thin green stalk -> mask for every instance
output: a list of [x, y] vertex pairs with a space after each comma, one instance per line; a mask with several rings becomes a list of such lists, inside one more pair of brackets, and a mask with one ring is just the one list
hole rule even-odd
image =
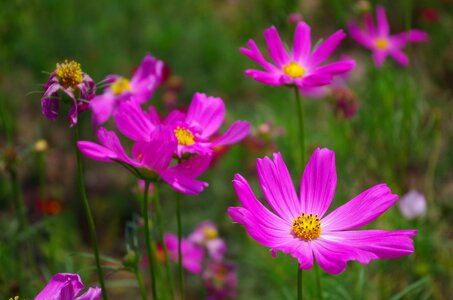
[[318, 299], [323, 300], [322, 286], [322, 282], [321, 277], [319, 266], [315, 266], [316, 280], [317, 287], [318, 293]]
[[154, 261], [155, 257], [153, 249], [151, 246], [150, 232], [149, 227], [148, 201], [148, 191], [150, 183], [147, 179], [145, 182], [143, 202], [142, 205], [142, 213], [144, 218], [145, 224], [145, 235], [146, 247], [148, 259], [148, 263], [150, 275], [151, 284], [153, 299], [157, 300], [156, 282], [155, 273]]
[[83, 205], [87, 219], [95, 260], [99, 281], [101, 287], [103, 300], [107, 300], [108, 299], [101, 267], [99, 253], [99, 249], [98, 245], [94, 220], [92, 214], [86, 193], [84, 182], [84, 173], [81, 154], [78, 149], [77, 144], [78, 139], [79, 141], [79, 134], [78, 127], [77, 124], [74, 128], [74, 149], [76, 154], [77, 164], [77, 176], [78, 182], [79, 194], [82, 199]]
[[180, 299], [183, 300], [184, 298], [184, 277], [182, 263], [182, 234], [181, 213], [181, 204], [180, 193], [177, 193], [176, 197], [177, 203], [177, 222], [178, 244], [178, 273], [180, 292]]
[[298, 118], [299, 132], [299, 140], [300, 150], [299, 148], [300, 153], [301, 167], [303, 168], [305, 164], [305, 146], [304, 125], [304, 117], [303, 102], [300, 96], [300, 94], [299, 90], [297, 86], [294, 87], [295, 93], [295, 97], [296, 101]]
[[171, 299], [174, 299], [174, 288], [173, 277], [169, 260], [168, 250], [164, 240], [163, 225], [162, 216], [160, 207], [159, 190], [159, 183], [155, 183], [154, 188], [154, 196], [155, 206], [157, 218], [159, 237], [162, 243], [162, 247], [164, 252], [165, 264], [167, 272], [167, 278], [170, 291]]
[[298, 261], [297, 264], [297, 298], [298, 300], [302, 300], [303, 299], [302, 286], [302, 269], [300, 267]]
[[147, 300], [147, 294], [143, 278], [139, 270], [137, 269], [135, 269], [135, 273], [137, 280], [141, 296], [143, 300]]

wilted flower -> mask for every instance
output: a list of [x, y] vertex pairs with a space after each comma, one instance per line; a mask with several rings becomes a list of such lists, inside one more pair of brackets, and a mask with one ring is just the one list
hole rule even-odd
[[264, 31], [264, 36], [266, 41], [270, 56], [276, 65], [269, 63], [264, 57], [253, 40], [249, 40], [248, 44], [248, 48], [240, 48], [241, 52], [264, 68], [264, 71], [248, 69], [244, 74], [251, 77], [257, 81], [274, 86], [285, 85], [295, 85], [300, 88], [306, 86], [321, 86], [330, 84], [334, 75], [342, 74], [353, 69], [355, 65], [355, 61], [351, 59], [346, 59], [322, 66], [320, 66], [330, 55], [344, 38], [346, 36], [342, 30], [339, 30], [324, 41], [315, 49], [311, 53], [311, 45], [310, 28], [305, 22], [299, 22], [296, 28], [292, 51], [288, 54], [283, 45], [276, 28], [273, 26]]
[[390, 30], [384, 7], [380, 6], [377, 6], [376, 11], [377, 23], [375, 27], [370, 13], [365, 15], [365, 28], [362, 32], [354, 22], [350, 22], [348, 25], [351, 37], [359, 43], [373, 52], [373, 58], [374, 64], [380, 68], [388, 55], [392, 56], [395, 61], [404, 66], [409, 63], [409, 59], [405, 53], [401, 50], [410, 42], [425, 42], [428, 38], [428, 34], [420, 30], [414, 29], [401, 33], [393, 35], [390, 35]]
[[197, 227], [194, 231], [188, 238], [188, 240], [207, 249], [209, 257], [215, 261], [220, 261], [223, 257], [227, 249], [226, 243], [219, 237], [217, 228], [215, 224], [210, 221], [205, 221], [200, 224]]
[[99, 125], [107, 121], [111, 115], [122, 101], [133, 101], [139, 104], [146, 102], [150, 98], [161, 82], [163, 77], [163, 71], [164, 63], [147, 54], [130, 80], [119, 75], [109, 75], [104, 79], [104, 83], [108, 86], [104, 90], [103, 94], [95, 97], [90, 104], [90, 108], [92, 111], [92, 117], [94, 125]]
[[60, 273], [53, 276], [44, 289], [36, 296], [35, 300], [96, 300], [100, 298], [101, 294], [101, 288], [90, 288], [83, 294], [77, 297], [77, 296], [84, 288], [84, 286], [79, 275], [78, 274], [64, 273]]
[[209, 300], [219, 300], [236, 298], [237, 294], [236, 292], [237, 286], [237, 278], [236, 269], [234, 264], [230, 262], [215, 262], [209, 264], [203, 272], [202, 276], [204, 285], [206, 288], [208, 293], [207, 298]]
[[417, 234], [417, 230], [399, 230], [395, 231], [373, 230], [350, 230], [369, 223], [393, 205], [398, 199], [385, 184], [377, 185], [365, 191], [324, 217], [325, 213], [330, 205], [333, 198], [337, 182], [334, 152], [327, 149], [317, 148], [303, 172], [300, 190], [300, 199], [296, 194], [289, 172], [279, 152], [274, 154], [274, 161], [268, 158], [257, 159], [257, 168], [261, 187], [266, 200], [275, 213], [267, 209], [254, 195], [247, 181], [241, 175], [236, 174], [233, 182], [240, 201], [243, 207], [230, 207], [228, 211], [233, 221], [243, 224], [250, 236], [261, 244], [271, 248], [274, 256], [277, 250], [288, 253], [297, 258], [302, 269], [310, 269], [313, 265], [313, 255], [322, 269], [331, 274], [338, 274], [345, 270], [347, 261], [354, 260], [366, 265], [372, 259], [395, 258], [413, 253], [412, 237]]
[[398, 204], [400, 211], [405, 218], [409, 219], [413, 219], [425, 215], [426, 211], [426, 200], [425, 196], [421, 193], [415, 190], [409, 190], [406, 194], [402, 196]]
[[[181, 239], [182, 247], [182, 259], [183, 267], [188, 271], [196, 274], [201, 273], [202, 269], [202, 263], [204, 255], [203, 248], [200, 247], [192, 242], [185, 239]], [[177, 236], [169, 233], [166, 233], [164, 237], [165, 244], [168, 250], [169, 258], [177, 263], [178, 260], [178, 245], [179, 245]]]
[[82, 71], [80, 64], [74, 61], [65, 60], [65, 62], [56, 64], [56, 69], [51, 74], [48, 80], [44, 86], [44, 93], [41, 99], [42, 114], [49, 120], [55, 120], [58, 116], [59, 106], [61, 99], [59, 91], [63, 91], [71, 100], [71, 107], [68, 116], [71, 128], [77, 123], [77, 117], [79, 113], [87, 109], [89, 101], [95, 96], [96, 88], [96, 84], [87, 74]]

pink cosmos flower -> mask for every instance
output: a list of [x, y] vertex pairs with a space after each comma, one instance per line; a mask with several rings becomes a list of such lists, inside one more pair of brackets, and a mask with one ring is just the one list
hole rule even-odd
[[118, 104], [124, 101], [133, 101], [139, 104], [146, 102], [157, 88], [162, 80], [164, 64], [162, 61], [156, 59], [149, 54], [147, 54], [130, 80], [119, 75], [108, 75], [103, 81], [109, 86], [104, 89], [104, 94], [97, 96], [91, 101], [90, 106], [92, 113], [93, 124], [96, 126], [101, 124], [107, 121], [112, 113], [116, 110]]
[[406, 194], [402, 196], [398, 204], [401, 214], [407, 219], [412, 219], [426, 215], [427, 204], [426, 206], [426, 200], [425, 196], [421, 193], [415, 190], [409, 190]]
[[377, 5], [376, 10], [377, 23], [375, 27], [374, 23], [370, 14], [366, 14], [364, 20], [365, 24], [365, 28], [362, 32], [354, 22], [350, 22], [348, 26], [351, 37], [359, 43], [373, 52], [373, 60], [376, 67], [381, 67], [387, 56], [389, 55], [402, 66], [408, 65], [409, 59], [405, 53], [401, 50], [410, 42], [425, 42], [428, 38], [428, 34], [420, 30], [414, 29], [401, 33], [393, 35], [390, 35], [390, 30], [384, 7]]
[[87, 109], [89, 101], [95, 96], [96, 89], [96, 85], [89, 75], [83, 72], [79, 63], [72, 61], [65, 60], [63, 63], [57, 63], [56, 68], [51, 74], [48, 80], [44, 86], [44, 93], [41, 99], [41, 106], [43, 115], [48, 119], [54, 121], [58, 116], [59, 110], [59, 106], [61, 99], [59, 92], [61, 91], [68, 95], [71, 100], [70, 109], [68, 115], [70, 126], [73, 127], [77, 122], [78, 113], [79, 113]]
[[233, 299], [237, 297], [237, 280], [236, 267], [233, 263], [226, 261], [222, 262], [215, 262], [208, 264], [202, 275], [203, 279], [203, 283], [206, 288], [208, 293], [207, 300], [214, 300]]
[[398, 199], [385, 184], [376, 185], [355, 197], [326, 216], [325, 214], [333, 198], [337, 181], [334, 152], [327, 149], [318, 148], [312, 156], [303, 173], [300, 190], [300, 199], [296, 194], [290, 175], [280, 153], [275, 153], [273, 161], [267, 157], [263, 159], [257, 159], [258, 176], [263, 193], [269, 205], [275, 213], [266, 208], [254, 195], [247, 181], [241, 175], [236, 174], [233, 182], [240, 201], [243, 207], [231, 207], [227, 210], [234, 222], [243, 224], [250, 236], [261, 244], [271, 248], [274, 255], [277, 250], [290, 254], [297, 259], [302, 269], [310, 269], [313, 265], [313, 256], [324, 271], [337, 275], [345, 270], [347, 261], [354, 260], [366, 265], [372, 259], [395, 258], [413, 253], [412, 237], [417, 234], [417, 230], [399, 230], [395, 231], [373, 230], [351, 230], [369, 223], [391, 207]]
[[224, 256], [227, 250], [227, 246], [223, 239], [219, 238], [218, 231], [216, 225], [210, 221], [205, 221], [199, 224], [192, 234], [188, 238], [188, 240], [198, 245], [206, 248], [208, 252], [209, 257], [214, 261], [220, 261]]
[[[188, 240], [182, 239], [182, 258], [183, 267], [188, 271], [192, 273], [197, 274], [201, 273], [202, 269], [202, 262], [204, 254], [203, 248], [200, 247]], [[176, 262], [178, 261], [178, 238], [175, 234], [165, 233], [164, 239], [169, 255], [170, 259]]]
[[101, 293], [101, 288], [90, 288], [83, 294], [77, 297], [77, 296], [84, 288], [84, 286], [79, 275], [78, 274], [64, 273], [60, 273], [53, 276], [44, 289], [36, 296], [35, 300], [96, 300], [100, 299]]
[[[151, 107], [149, 113], [143, 112], [138, 106], [131, 103], [123, 103], [114, 115], [115, 121], [120, 131], [125, 135], [133, 140], [146, 139], [158, 124], [162, 124], [169, 127], [177, 140], [177, 146], [176, 153], [180, 158], [185, 153], [190, 153], [204, 155], [212, 154], [214, 147], [228, 145], [238, 142], [247, 136], [250, 130], [250, 126], [248, 122], [244, 121], [238, 121], [234, 122], [224, 135], [213, 141], [209, 140], [216, 133], [224, 121], [225, 113], [225, 106], [223, 100], [217, 97], [211, 97], [201, 93], [195, 93], [188, 110], [187, 114], [176, 110], [170, 113], [162, 122], [153, 107]], [[140, 122], [135, 121], [139, 118]]]
[[[177, 144], [176, 138], [171, 130], [164, 126], [157, 126], [149, 135], [146, 139], [136, 141], [132, 148], [132, 157], [128, 156], [122, 146], [115, 132], [100, 128], [97, 133], [98, 139], [102, 145], [87, 141], [81, 141], [77, 142], [80, 151], [88, 157], [94, 160], [108, 162], [118, 162], [129, 169], [141, 179], [156, 180], [162, 179], [174, 189], [182, 193], [195, 195], [201, 192], [209, 184], [194, 179], [202, 174], [208, 167], [211, 159], [210, 155], [196, 156], [175, 165], [170, 165], [172, 160], [173, 154], [176, 150]], [[140, 124], [140, 120], [136, 120], [136, 124]]]
[[271, 57], [275, 65], [268, 62], [261, 53], [253, 39], [248, 41], [248, 48], [241, 48], [240, 51], [245, 55], [263, 67], [264, 71], [247, 69], [244, 75], [252, 77], [256, 81], [275, 86], [284, 85], [295, 85], [301, 88], [305, 86], [321, 86], [330, 84], [334, 75], [342, 74], [353, 69], [355, 65], [355, 61], [351, 59], [346, 59], [322, 66], [320, 66], [330, 55], [346, 36], [342, 30], [337, 31], [323, 42], [315, 49], [311, 53], [311, 46], [310, 27], [304, 22], [299, 22], [296, 27], [292, 51], [289, 54], [284, 47], [277, 31], [274, 26], [267, 29], [264, 33], [265, 40]]

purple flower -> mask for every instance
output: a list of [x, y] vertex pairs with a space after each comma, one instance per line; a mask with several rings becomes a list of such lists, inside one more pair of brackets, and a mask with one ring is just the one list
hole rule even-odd
[[[162, 179], [174, 189], [182, 193], [195, 195], [201, 192], [208, 184], [204, 182], [194, 179], [202, 174], [208, 167], [211, 159], [210, 155], [196, 156], [175, 165], [171, 165], [172, 158], [177, 146], [177, 141], [172, 131], [168, 128], [164, 126], [157, 126], [145, 139], [137, 140], [132, 147], [132, 157], [128, 156], [122, 146], [115, 132], [100, 128], [97, 133], [98, 139], [102, 145], [87, 141], [81, 141], [77, 142], [80, 151], [88, 157], [94, 160], [108, 162], [118, 162], [132, 171], [141, 179], [154, 180]], [[135, 120], [138, 127], [140, 124], [140, 119]]]
[[391, 35], [384, 7], [380, 6], [377, 6], [376, 11], [377, 24], [374, 26], [371, 14], [366, 14], [364, 20], [365, 24], [365, 28], [362, 32], [354, 22], [350, 22], [348, 26], [351, 37], [359, 43], [373, 52], [373, 60], [376, 67], [380, 68], [388, 55], [389, 55], [402, 66], [408, 65], [409, 59], [405, 53], [401, 50], [410, 42], [425, 42], [428, 38], [428, 34], [420, 30], [414, 29], [399, 34]]
[[276, 65], [269, 63], [264, 57], [253, 40], [249, 40], [248, 44], [248, 48], [241, 48], [240, 51], [245, 55], [263, 67], [264, 71], [247, 69], [244, 75], [252, 77], [256, 81], [275, 86], [284, 85], [295, 85], [301, 88], [305, 86], [321, 86], [330, 84], [334, 75], [342, 74], [353, 69], [355, 65], [355, 61], [351, 59], [346, 59], [322, 66], [320, 66], [330, 55], [346, 36], [342, 30], [337, 31], [323, 42], [315, 49], [311, 53], [311, 46], [310, 27], [304, 22], [298, 22], [294, 37], [293, 47], [291, 53], [286, 52], [275, 26], [273, 26], [264, 31], [264, 35], [270, 56]]
[[[203, 248], [200, 247], [188, 240], [182, 238], [182, 259], [183, 267], [189, 272], [197, 274], [201, 273], [202, 269], [202, 262], [204, 254]], [[165, 244], [168, 250], [169, 258], [177, 263], [178, 260], [178, 245], [179, 245], [177, 236], [173, 234], [166, 233], [164, 237]]]
[[413, 219], [422, 216], [426, 215], [426, 200], [425, 196], [421, 193], [415, 190], [409, 190], [406, 194], [402, 196], [398, 204], [401, 214], [407, 219]]
[[188, 240], [198, 245], [206, 248], [208, 252], [209, 257], [214, 261], [218, 261], [222, 260], [227, 250], [227, 246], [223, 239], [219, 238], [218, 231], [216, 225], [210, 221], [205, 221], [200, 224], [197, 227], [194, 231], [188, 238]]
[[259, 243], [272, 249], [274, 256], [277, 250], [290, 254], [297, 259], [302, 269], [310, 269], [313, 265], [313, 255], [322, 269], [331, 274], [338, 274], [345, 270], [347, 261], [354, 260], [366, 265], [372, 259], [395, 258], [413, 253], [412, 237], [417, 234], [417, 230], [399, 230], [395, 231], [373, 230], [351, 230], [369, 223], [390, 208], [398, 199], [385, 184], [377, 185], [363, 192], [329, 214], [324, 216], [332, 201], [337, 183], [334, 152], [327, 149], [318, 148], [312, 156], [303, 173], [300, 190], [300, 199], [296, 194], [289, 172], [279, 153], [275, 153], [273, 161], [267, 157], [263, 159], [257, 159], [258, 176], [263, 193], [269, 205], [275, 213], [266, 208], [255, 196], [246, 180], [239, 174], [235, 175], [234, 186], [243, 207], [229, 207], [228, 212], [234, 221], [244, 225], [249, 235]]
[[90, 104], [90, 108], [92, 111], [93, 124], [96, 126], [106, 122], [122, 101], [133, 101], [139, 104], [146, 102], [157, 88], [162, 80], [164, 63], [147, 54], [130, 80], [119, 75], [109, 75], [104, 79], [104, 83], [108, 85], [103, 94], [95, 97]]
[[[234, 122], [224, 135], [211, 142], [211, 137], [216, 133], [224, 121], [225, 113], [225, 107], [222, 99], [217, 97], [211, 97], [196, 92], [186, 114], [176, 110], [169, 114], [162, 122], [153, 108], [150, 108], [149, 113], [145, 113], [135, 105], [128, 103], [124, 103], [117, 111], [114, 115], [115, 120], [119, 130], [125, 135], [134, 140], [145, 139], [155, 127], [162, 123], [163, 124], [171, 129], [177, 141], [177, 148], [175, 152], [180, 158], [185, 153], [205, 155], [212, 154], [214, 147], [228, 145], [238, 142], [247, 136], [250, 130], [250, 126], [248, 122], [244, 121], [238, 121]], [[139, 118], [140, 122], [135, 121]]]
[[83, 294], [77, 297], [77, 296], [84, 288], [84, 286], [79, 275], [78, 274], [64, 273], [60, 273], [53, 276], [44, 289], [36, 296], [35, 300], [95, 300], [100, 299], [101, 293], [101, 288], [90, 288]]
[[87, 109], [89, 101], [95, 96], [96, 88], [96, 84], [90, 77], [90, 76], [83, 72], [79, 63], [72, 61], [65, 60], [65, 63], [57, 63], [55, 71], [51, 73], [50, 77], [44, 86], [44, 93], [41, 99], [41, 106], [43, 115], [50, 120], [56, 120], [59, 112], [59, 106], [61, 99], [59, 92], [62, 91], [71, 98], [71, 107], [68, 114], [71, 128], [77, 123], [78, 112], [79, 113]]
[[208, 264], [202, 275], [203, 279], [204, 286], [206, 287], [208, 293], [207, 300], [219, 300], [237, 298], [237, 291], [236, 293], [237, 286], [237, 279], [236, 268], [234, 264], [230, 262], [215, 262]]

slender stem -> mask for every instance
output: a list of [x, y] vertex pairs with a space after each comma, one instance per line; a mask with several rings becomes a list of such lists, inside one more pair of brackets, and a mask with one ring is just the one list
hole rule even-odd
[[94, 221], [86, 193], [84, 182], [84, 173], [81, 154], [78, 150], [77, 143], [79, 137], [78, 124], [74, 128], [74, 149], [76, 154], [77, 164], [77, 176], [78, 180], [79, 196], [82, 197], [82, 201], [86, 216], [88, 221], [88, 225], [94, 254], [97, 271], [103, 299], [106, 300], [108, 299], [106, 290], [102, 271], [100, 262], [99, 251], [97, 240], [95, 225]]
[[152, 290], [153, 300], [157, 300], [156, 281], [155, 274], [154, 259], [155, 257], [153, 249], [151, 245], [149, 222], [148, 205], [148, 191], [150, 183], [147, 179], [145, 182], [144, 194], [142, 206], [142, 213], [144, 218], [145, 224], [145, 237], [148, 260], [150, 276]]
[[179, 279], [180, 295], [180, 299], [183, 300], [184, 298], [184, 277], [182, 263], [182, 234], [181, 213], [181, 200], [180, 193], [177, 193], [176, 197], [177, 203], [177, 222], [178, 244], [178, 271]]
[[322, 285], [321, 275], [320, 271], [319, 266], [315, 266], [316, 280], [317, 287], [318, 291], [318, 299], [323, 300]]
[[299, 142], [300, 148], [299, 146], [301, 165], [302, 169], [305, 164], [305, 146], [304, 125], [304, 117], [303, 102], [300, 96], [300, 94], [299, 90], [297, 86], [294, 87], [295, 91], [295, 97], [296, 101], [298, 118], [299, 130]]
[[170, 291], [171, 298], [174, 299], [174, 293], [173, 288], [174, 286], [173, 281], [173, 277], [169, 260], [168, 250], [164, 240], [163, 225], [162, 216], [160, 207], [159, 190], [159, 184], [157, 181], [154, 185], [154, 198], [157, 218], [159, 237], [162, 243], [162, 247], [164, 252], [165, 264], [167, 272], [167, 278]]
[[302, 269], [300, 267], [298, 261], [297, 264], [297, 298], [298, 300], [302, 300], [303, 299], [302, 286]]
[[143, 300], [147, 300], [147, 294], [143, 278], [139, 270], [137, 269], [135, 269], [135, 273], [137, 280], [141, 296]]

